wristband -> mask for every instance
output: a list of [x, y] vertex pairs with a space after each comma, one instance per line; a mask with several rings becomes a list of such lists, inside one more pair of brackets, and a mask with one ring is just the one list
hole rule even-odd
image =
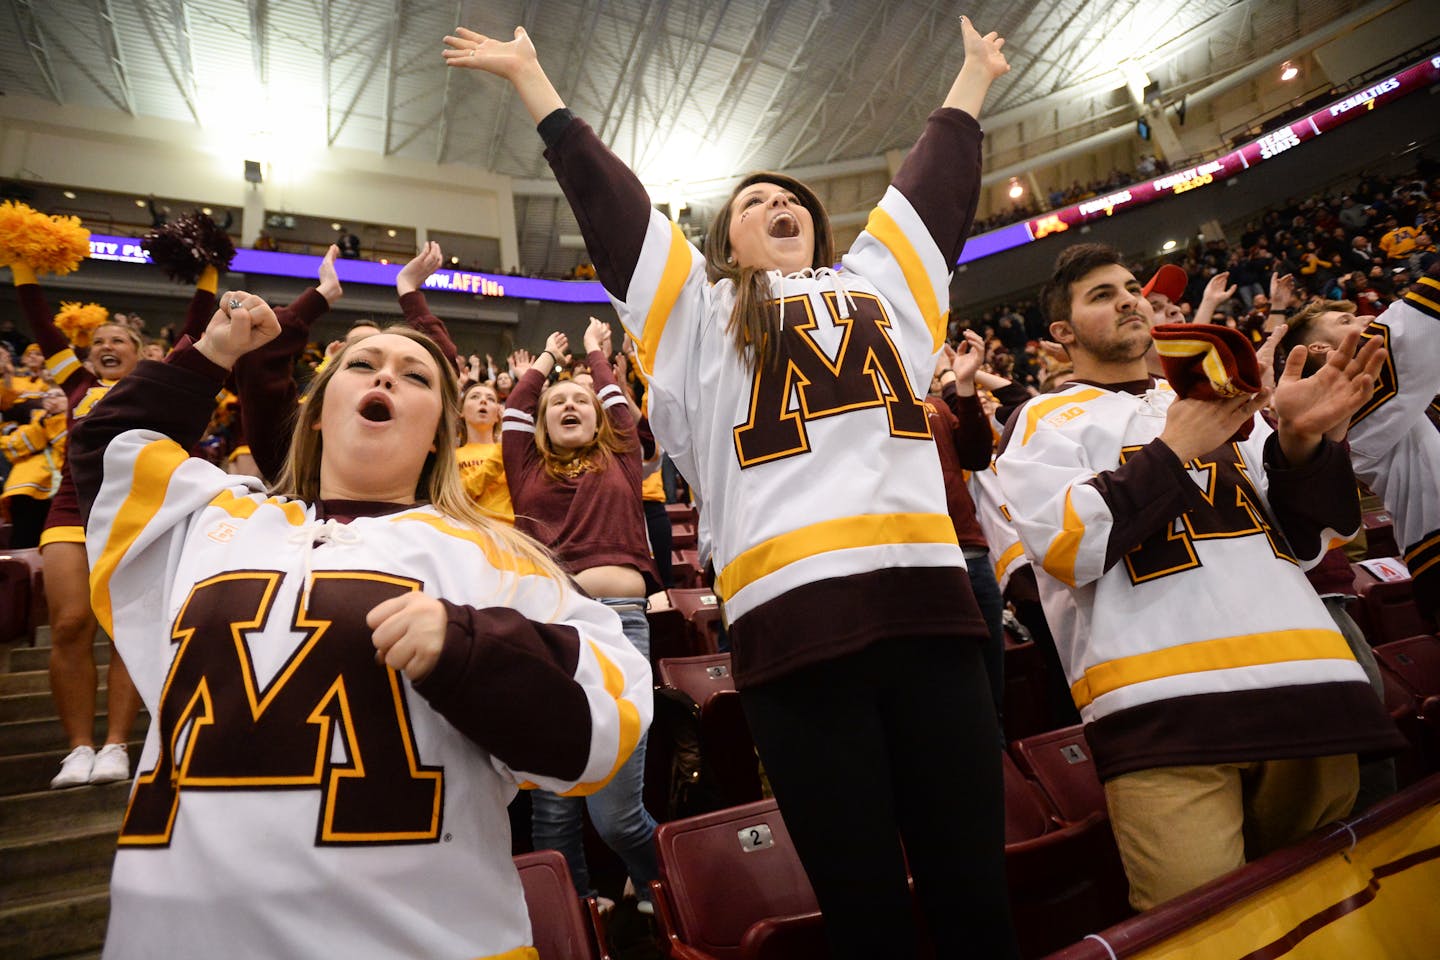
[[551, 356], [553, 364], [559, 366], [559, 359], [550, 349], [546, 349], [542, 351], [542, 356], [547, 355]]

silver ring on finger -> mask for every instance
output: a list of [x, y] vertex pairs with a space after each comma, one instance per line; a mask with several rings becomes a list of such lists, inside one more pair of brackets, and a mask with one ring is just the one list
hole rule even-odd
[[238, 299], [232, 298], [228, 300], [227, 305], [228, 309], [233, 310], [242, 307], [242, 302]]

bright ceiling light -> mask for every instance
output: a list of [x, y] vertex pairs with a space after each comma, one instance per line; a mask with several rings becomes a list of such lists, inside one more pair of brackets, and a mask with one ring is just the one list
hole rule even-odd
[[142, 199], [135, 200], [135, 205], [142, 208], [146, 206], [146, 201]]
[[76, 192], [69, 190], [63, 191], [63, 196], [68, 199], [76, 199]]
[[212, 208], [208, 207], [203, 207], [201, 212], [205, 215], [208, 216], [212, 214]]
[[1289, 81], [1293, 79], [1298, 75], [1299, 71], [1292, 61], [1287, 60], [1282, 64], [1281, 81]]
[[1019, 199], [1024, 193], [1024, 188], [1018, 178], [1010, 178], [1008, 194], [1011, 199]]
[[1167, 252], [1173, 250], [1177, 246], [1177, 242], [1171, 238], [1163, 243], [1162, 250], [1167, 251]]
[[386, 234], [393, 239], [397, 233], [395, 229], [388, 229]]
[[341, 224], [337, 222], [332, 222], [330, 226], [332, 230], [339, 231], [341, 228]]
[[455, 265], [459, 263], [459, 259], [458, 256], [452, 256], [450, 259], [450, 264]]

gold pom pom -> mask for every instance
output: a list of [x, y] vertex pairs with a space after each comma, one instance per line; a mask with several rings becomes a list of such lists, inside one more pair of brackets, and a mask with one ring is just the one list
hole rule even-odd
[[69, 340], [74, 347], [85, 348], [90, 346], [94, 332], [100, 326], [107, 322], [109, 315], [108, 310], [96, 303], [63, 302], [54, 319], [55, 325]]
[[77, 218], [45, 215], [22, 203], [6, 201], [0, 204], [0, 266], [26, 264], [37, 273], [67, 274], [75, 270], [88, 255], [90, 233]]

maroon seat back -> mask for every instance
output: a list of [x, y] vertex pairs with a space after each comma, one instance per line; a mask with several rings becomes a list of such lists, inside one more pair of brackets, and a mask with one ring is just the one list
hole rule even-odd
[[661, 684], [685, 692], [698, 705], [704, 705], [712, 693], [722, 690], [735, 690], [731, 668], [731, 662], [729, 653], [718, 653], [697, 656], [664, 658], [658, 662], [658, 671]]
[[693, 505], [686, 503], [667, 503], [665, 506], [666, 512], [673, 526], [677, 524], [698, 524], [698, 512]]
[[1038, 783], [1061, 819], [1066, 822], [1081, 822], [1094, 813], [1106, 813], [1105, 796], [1081, 726], [1078, 725], [1025, 738], [1011, 745], [1014, 758], [1023, 773]]
[[608, 960], [608, 955], [601, 946], [604, 942], [603, 928], [593, 898], [582, 901], [575, 890], [564, 856], [557, 851], [544, 850], [513, 857], [521, 880], [531, 923], [533, 940], [541, 960]]
[[1363, 577], [1356, 577], [1356, 588], [1359, 595], [1358, 605], [1362, 615], [1358, 618], [1367, 638], [1373, 646], [1433, 632], [1436, 627], [1421, 612], [1415, 601], [1413, 580], [1377, 581]]
[[667, 593], [670, 604], [682, 614], [693, 635], [693, 643], [700, 648], [712, 653], [718, 651], [718, 632], [721, 619], [721, 605], [712, 590], [698, 588], [672, 588]]
[[700, 734], [701, 776], [726, 804], [737, 805], [757, 801], [763, 796], [758, 757], [742, 708], [739, 693], [733, 690], [720, 690], [711, 694], [701, 707]]
[[23, 561], [6, 556], [0, 556], [0, 644], [33, 639], [30, 624], [31, 586], [31, 571]]
[[1392, 515], [1385, 511], [1375, 511], [1362, 514], [1362, 523], [1365, 533], [1367, 559], [1378, 559], [1399, 556], [1400, 550], [1394, 535]]
[[1375, 648], [1376, 658], [1387, 668], [1397, 676], [1414, 695], [1416, 702], [1423, 702], [1427, 697], [1440, 695], [1440, 640], [1433, 636], [1422, 635], [1389, 642]]
[[655, 884], [657, 917], [663, 936], [673, 944], [692, 948], [691, 956], [703, 956], [723, 960], [739, 960], [742, 941], [752, 926], [765, 919], [815, 913], [819, 906], [773, 799], [659, 825], [655, 838], [661, 879]]
[[32, 632], [37, 627], [49, 622], [48, 605], [45, 592], [43, 559], [39, 547], [14, 550], [5, 550], [1, 556], [21, 562], [28, 568], [30, 577], [28, 623], [28, 627]]

